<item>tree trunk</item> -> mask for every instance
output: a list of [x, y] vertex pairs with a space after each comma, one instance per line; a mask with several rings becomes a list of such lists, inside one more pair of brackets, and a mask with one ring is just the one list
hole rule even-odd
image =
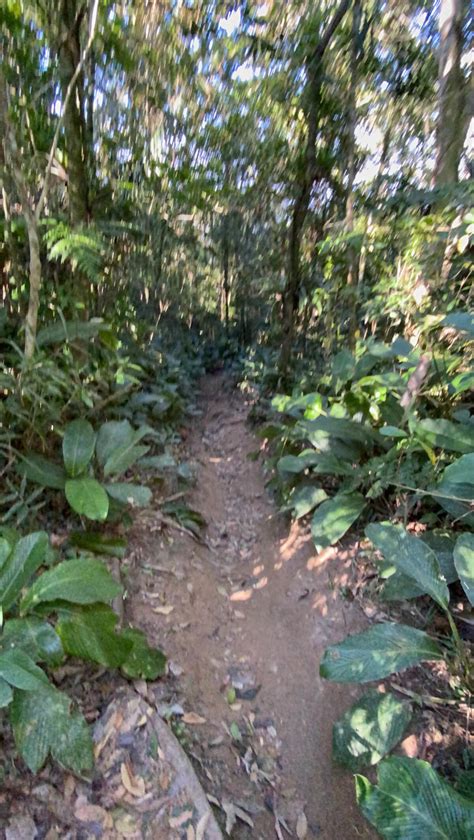
[[323, 78], [322, 65], [324, 54], [337, 28], [351, 4], [351, 0], [342, 0], [308, 63], [308, 80], [304, 94], [307, 98], [306, 113], [307, 134], [302, 175], [296, 186], [296, 192], [289, 231], [287, 276], [282, 305], [282, 341], [279, 362], [279, 377], [284, 381], [287, 377], [294, 336], [295, 318], [298, 306], [301, 283], [301, 263], [300, 258], [302, 233], [309, 206], [312, 188], [317, 175], [316, 154], [316, 141], [319, 123], [319, 110], [321, 90]]
[[463, 21], [467, 5], [465, 0], [441, 0], [439, 24], [440, 43], [439, 50], [439, 109], [437, 129], [437, 149], [434, 176], [434, 186], [438, 187], [457, 182], [459, 166], [465, 138], [465, 84], [461, 64], [463, 41]]
[[223, 241], [222, 245], [223, 249], [223, 301], [224, 315], [226, 334], [229, 330], [229, 293], [230, 289], [229, 276], [229, 218], [227, 213], [223, 221]]
[[27, 226], [30, 257], [29, 268], [29, 299], [28, 308], [25, 320], [25, 345], [24, 349], [25, 359], [28, 360], [32, 358], [35, 352], [38, 316], [40, 301], [40, 294], [42, 269], [40, 253], [40, 241], [38, 227], [34, 213], [28, 211], [24, 213]]
[[14, 129], [11, 123], [8, 112], [8, 95], [6, 81], [0, 69], [0, 133], [1, 147], [0, 160], [7, 168], [20, 200], [28, 234], [29, 252], [29, 300], [27, 314], [25, 320], [25, 339], [24, 354], [26, 362], [31, 359], [35, 351], [37, 326], [40, 296], [42, 267], [41, 263], [39, 227], [29, 195], [26, 181], [23, 175]]
[[[90, 214], [89, 201], [89, 176], [87, 162], [92, 152], [87, 147], [88, 133], [84, 116], [84, 77], [82, 71], [77, 80], [73, 95], [69, 97], [64, 116], [65, 146], [67, 159], [69, 214], [71, 225], [77, 226], [87, 222]], [[61, 11], [61, 27], [62, 37], [58, 52], [59, 56], [59, 71], [62, 94], [64, 98], [81, 60], [81, 26], [86, 9], [75, 0], [63, 0]]]
[[[354, 229], [354, 184], [356, 172], [356, 143], [355, 136], [357, 117], [357, 103], [356, 99], [357, 89], [359, 42], [359, 36], [361, 20], [361, 0], [354, 0], [353, 10], [350, 65], [350, 81], [348, 111], [348, 177], [345, 220], [346, 232], [350, 235]], [[357, 324], [358, 272], [359, 264], [357, 250], [353, 243], [349, 242], [347, 251], [348, 259], [347, 285], [349, 292], [349, 346], [353, 348], [356, 340]]]

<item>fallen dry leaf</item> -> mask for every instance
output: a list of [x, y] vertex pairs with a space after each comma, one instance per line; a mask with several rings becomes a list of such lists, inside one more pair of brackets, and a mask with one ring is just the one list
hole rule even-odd
[[183, 715], [182, 720], [185, 724], [190, 725], [201, 725], [207, 722], [205, 718], [194, 712], [188, 712]]
[[299, 814], [296, 825], [296, 832], [298, 840], [304, 840], [307, 836], [308, 826], [307, 819], [303, 811], [302, 813]]
[[85, 802], [75, 806], [74, 815], [78, 821], [86, 823], [92, 822], [96, 822], [100, 824], [105, 831], [113, 828], [113, 821], [111, 816], [105, 809], [100, 806]]
[[210, 813], [206, 812], [200, 819], [196, 827], [196, 840], [204, 840], [205, 836], [205, 831], [210, 817]]
[[193, 813], [192, 809], [188, 809], [181, 812], [178, 816], [169, 818], [169, 824], [171, 828], [179, 828], [187, 822], [192, 819]]
[[159, 614], [166, 616], [170, 615], [173, 610], [174, 610], [174, 606], [172, 605], [164, 605], [162, 606], [154, 607], [153, 610], [154, 613]]
[[238, 819], [245, 823], [251, 828], [255, 827], [253, 821], [248, 813], [240, 807], [229, 801], [222, 801], [222, 809], [226, 815], [226, 825], [225, 830], [227, 834], [230, 834], [236, 823], [237, 819]]
[[236, 601], [245, 601], [249, 600], [252, 596], [252, 589], [248, 589], [246, 590], [239, 590], [235, 592], [230, 596], [230, 600], [235, 602]]
[[145, 784], [144, 779], [138, 776], [135, 776], [125, 763], [121, 763], [121, 778], [124, 788], [133, 796], [139, 798], [145, 796]]
[[124, 814], [114, 821], [114, 830], [116, 833], [117, 838], [129, 837], [134, 839], [141, 836], [141, 833], [139, 825], [135, 817], [130, 814]]

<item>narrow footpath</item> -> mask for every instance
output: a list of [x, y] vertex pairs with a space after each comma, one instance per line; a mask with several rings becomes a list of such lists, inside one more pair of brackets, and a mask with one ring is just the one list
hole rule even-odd
[[266, 489], [262, 462], [248, 458], [261, 444], [246, 422], [248, 410], [245, 400], [221, 374], [207, 377], [202, 384], [200, 411], [186, 442], [189, 457], [196, 464], [197, 483], [187, 502], [206, 519], [204, 543], [178, 530], [162, 530], [152, 511], [137, 519], [132, 536], [133, 567], [129, 616], [168, 654], [177, 691], [162, 702], [174, 716], [176, 731], [193, 759], [204, 788], [233, 837], [270, 839], [291, 837], [330, 840], [352, 840], [376, 837], [356, 807], [352, 775], [333, 764], [331, 754], [332, 725], [357, 696], [354, 688], [327, 683], [318, 677], [319, 661], [326, 646], [364, 628], [366, 621], [356, 604], [344, 597], [341, 591], [348, 580], [353, 557], [350, 551], [330, 551], [317, 556], [307, 528], [289, 524], [277, 511]]

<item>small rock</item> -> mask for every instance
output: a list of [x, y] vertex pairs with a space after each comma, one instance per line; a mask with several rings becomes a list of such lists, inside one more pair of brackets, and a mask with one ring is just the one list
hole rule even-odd
[[15, 816], [10, 819], [8, 826], [5, 831], [5, 840], [34, 840], [37, 836], [37, 831], [36, 826], [33, 820], [30, 816]]

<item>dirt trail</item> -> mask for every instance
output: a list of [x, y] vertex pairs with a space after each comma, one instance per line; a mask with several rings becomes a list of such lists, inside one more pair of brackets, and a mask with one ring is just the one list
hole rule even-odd
[[131, 598], [133, 617], [166, 651], [176, 672], [176, 692], [167, 702], [178, 701], [205, 721], [189, 717], [190, 750], [199, 763], [204, 788], [221, 802], [236, 804], [252, 817], [253, 829], [238, 818], [232, 837], [269, 839], [286, 835], [284, 820], [294, 836], [298, 816], [301, 835], [307, 817], [307, 839], [344, 840], [375, 837], [355, 806], [352, 775], [334, 766], [331, 757], [332, 725], [356, 696], [352, 688], [323, 682], [318, 675], [318, 663], [326, 645], [364, 627], [364, 618], [356, 606], [342, 597], [339, 589], [348, 581], [351, 559], [349, 552], [317, 557], [307, 531], [296, 525], [289, 530], [267, 493], [261, 464], [246, 457], [260, 445], [246, 422], [248, 407], [240, 394], [231, 390], [221, 374], [204, 379], [201, 402], [202, 416], [197, 419], [187, 442], [192, 459], [198, 464], [198, 479], [190, 503], [203, 514], [208, 524], [205, 547], [173, 529], [168, 538], [149, 527], [144, 537], [143, 523], [137, 522], [135, 548], [136, 588], [143, 596]]

